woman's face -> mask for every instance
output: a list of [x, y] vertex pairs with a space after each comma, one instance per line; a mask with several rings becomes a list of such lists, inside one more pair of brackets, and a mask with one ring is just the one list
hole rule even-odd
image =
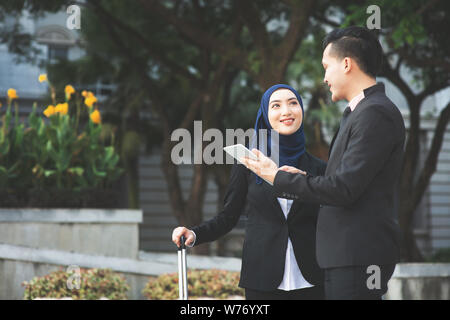
[[301, 106], [294, 93], [288, 89], [279, 89], [273, 92], [269, 100], [268, 113], [268, 117], [270, 124], [274, 130], [283, 135], [289, 135], [295, 133], [301, 126], [303, 118], [303, 114]]

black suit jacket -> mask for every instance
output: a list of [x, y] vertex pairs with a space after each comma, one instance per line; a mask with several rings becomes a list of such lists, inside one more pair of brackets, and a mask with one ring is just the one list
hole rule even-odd
[[[195, 245], [215, 240], [229, 232], [237, 223], [240, 216], [244, 211], [247, 215], [246, 232], [243, 248], [240, 287], [264, 291], [276, 290], [283, 278], [288, 237], [291, 239], [295, 256], [301, 271], [306, 280], [312, 284], [319, 285], [323, 283], [323, 274], [316, 261], [315, 245], [317, 216], [319, 205], [294, 200], [288, 215], [286, 219], [274, 192], [274, 188], [264, 181], [260, 185], [256, 184], [255, 176], [244, 166], [236, 163], [232, 168], [229, 184], [225, 195], [223, 210], [214, 218], [192, 229], [196, 234], [196, 240]], [[299, 160], [299, 168], [314, 175], [324, 175], [326, 163], [304, 152]]]
[[290, 198], [294, 195], [307, 202], [323, 204], [319, 212], [317, 231], [317, 257], [320, 267], [325, 268], [358, 265], [376, 265], [396, 263], [399, 257], [399, 230], [397, 222], [397, 185], [404, 151], [405, 133], [404, 121], [398, 109], [385, 95], [384, 86], [382, 82], [364, 90], [365, 97], [349, 115], [344, 125], [339, 131], [333, 144], [325, 175], [316, 177], [280, 172], [276, 174], [274, 185], [277, 195]]

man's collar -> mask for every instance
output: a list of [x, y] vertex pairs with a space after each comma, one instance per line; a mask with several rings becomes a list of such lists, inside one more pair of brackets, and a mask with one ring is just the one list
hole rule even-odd
[[363, 90], [365, 97], [366, 97], [376, 92], [380, 91], [385, 92], [385, 88], [384, 83], [380, 82], [374, 85]]
[[365, 89], [351, 100], [348, 105], [350, 107], [351, 111], [353, 111], [361, 100], [375, 92], [379, 92], [380, 91], [385, 92], [385, 88], [384, 84], [381, 82], [374, 85]]

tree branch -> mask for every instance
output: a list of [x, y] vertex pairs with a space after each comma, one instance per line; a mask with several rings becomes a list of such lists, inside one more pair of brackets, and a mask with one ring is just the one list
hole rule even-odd
[[227, 41], [222, 41], [213, 36], [209, 33], [194, 26], [181, 18], [155, 0], [140, 0], [146, 10], [152, 15], [156, 15], [162, 18], [175, 27], [176, 30], [183, 36], [190, 40], [190, 42], [201, 48], [208, 49], [217, 53], [224, 57], [238, 67], [248, 72], [252, 72], [248, 64], [245, 52], [231, 42]]
[[298, 2], [292, 7], [291, 18], [289, 26], [287, 31], [279, 47], [276, 52], [275, 60], [281, 62], [280, 69], [282, 70], [286, 70], [287, 66], [292, 59], [296, 51], [306, 32], [307, 27], [309, 22], [309, 17], [311, 16], [317, 1], [313, 0], [306, 0], [301, 2], [301, 6]]
[[250, 1], [236, 1], [237, 5], [239, 9], [239, 13], [245, 25], [247, 26], [256, 47], [260, 53], [264, 62], [267, 57], [267, 52], [271, 49], [268, 35], [266, 31], [266, 27], [259, 18], [259, 13], [255, 10], [254, 3]]
[[450, 86], [450, 82], [449, 81], [440, 83], [434, 83], [436, 82], [432, 79], [431, 83], [420, 93], [418, 94], [418, 98], [422, 101], [428, 96], [433, 94], [437, 92]]
[[335, 28], [340, 28], [341, 26], [342, 25], [338, 23], [330, 20], [325, 17], [318, 14], [319, 13], [315, 13], [311, 16], [318, 21], [328, 25]]
[[94, 0], [88, 0], [88, 3], [96, 10], [98, 14], [102, 14], [104, 16], [109, 20], [109, 25], [105, 27], [108, 28], [112, 25], [116, 25], [118, 27], [123, 31], [128, 34], [134, 37], [149, 52], [152, 57], [159, 61], [170, 69], [175, 73], [179, 74], [194, 82], [195, 84], [198, 80], [189, 70], [174, 62], [167, 58], [167, 55], [158, 52], [157, 47], [153, 44], [140, 33], [136, 29], [132, 28], [113, 15], [109, 13], [106, 9], [102, 7], [98, 1]]
[[384, 76], [397, 86], [400, 90], [405, 96], [408, 102], [414, 100], [415, 96], [408, 84], [402, 79], [398, 71], [396, 73], [396, 69], [393, 69], [390, 65], [386, 54], [383, 54], [382, 74], [380, 75]]
[[431, 1], [427, 1], [422, 7], [417, 10], [416, 15], [420, 16], [421, 15], [427, 10], [441, 0], [429, 0]]

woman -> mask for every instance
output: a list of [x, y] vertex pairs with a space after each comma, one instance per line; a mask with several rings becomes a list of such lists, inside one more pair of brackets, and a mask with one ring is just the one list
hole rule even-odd
[[[186, 239], [185, 245], [191, 246], [213, 241], [229, 232], [237, 223], [241, 213], [245, 211], [248, 216], [242, 259], [241, 276], [239, 286], [245, 288], [246, 299], [323, 299], [323, 275], [316, 261], [315, 250], [316, 228], [318, 205], [304, 203], [299, 200], [291, 200], [275, 197], [272, 187], [241, 164], [236, 164], [232, 167], [230, 180], [224, 199], [224, 208], [217, 216], [190, 230], [184, 227], [175, 228], [172, 235], [173, 242], [179, 246], [182, 234]], [[266, 145], [269, 154], [272, 149], [270, 137], [271, 128], [279, 133], [279, 166], [288, 166], [297, 168], [311, 175], [323, 175], [326, 166], [324, 162], [308, 154], [305, 149], [305, 139], [303, 129], [303, 108], [301, 98], [297, 91], [288, 85], [278, 84], [268, 89], [262, 97], [255, 125], [255, 132], [258, 138], [258, 130], [267, 129], [266, 141], [257, 141], [257, 148], [262, 151]]]

